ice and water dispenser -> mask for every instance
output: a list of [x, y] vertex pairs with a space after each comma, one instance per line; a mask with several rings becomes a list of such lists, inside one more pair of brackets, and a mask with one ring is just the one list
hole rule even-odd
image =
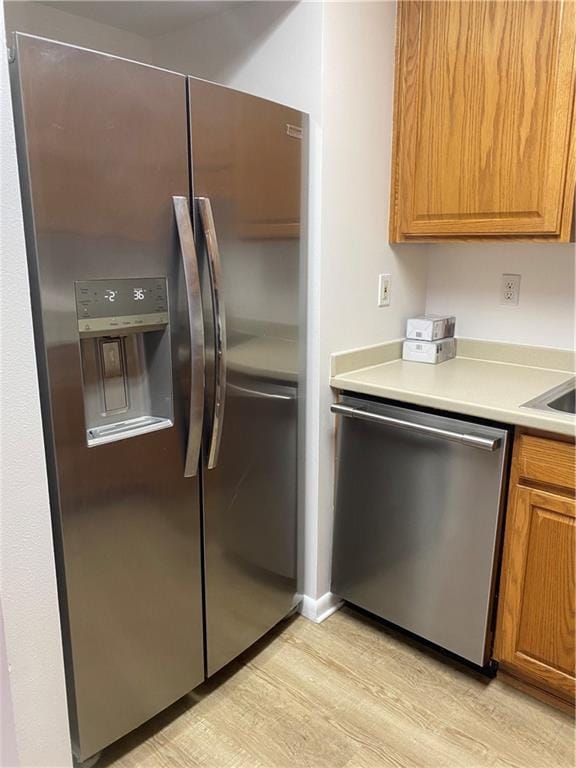
[[168, 301], [166, 279], [162, 278], [104, 279], [75, 282], [76, 304], [81, 353], [87, 444], [92, 446], [127, 438], [173, 425], [172, 383]]

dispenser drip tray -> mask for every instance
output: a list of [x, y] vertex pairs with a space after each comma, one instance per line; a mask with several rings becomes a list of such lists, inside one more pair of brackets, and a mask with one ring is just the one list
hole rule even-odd
[[87, 430], [87, 442], [89, 447], [108, 443], [127, 438], [133, 437], [173, 426], [173, 422], [169, 419], [165, 418], [150, 416], [139, 417], [107, 424], [100, 426], [91, 428]]

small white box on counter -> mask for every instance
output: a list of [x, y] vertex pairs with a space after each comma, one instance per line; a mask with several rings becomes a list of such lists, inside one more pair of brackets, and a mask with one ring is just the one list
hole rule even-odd
[[414, 339], [426, 341], [432, 341], [448, 337], [453, 337], [455, 328], [455, 316], [434, 315], [430, 314], [408, 319], [406, 335], [408, 339]]
[[440, 340], [432, 341], [427, 341], [405, 340], [403, 344], [403, 360], [412, 361], [433, 364], [444, 362], [455, 357], [456, 353], [456, 340], [452, 337]]

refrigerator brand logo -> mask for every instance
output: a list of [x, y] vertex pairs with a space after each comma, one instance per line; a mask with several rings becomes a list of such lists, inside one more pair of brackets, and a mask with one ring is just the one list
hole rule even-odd
[[286, 123], [286, 134], [293, 138], [302, 139], [303, 132], [301, 127]]

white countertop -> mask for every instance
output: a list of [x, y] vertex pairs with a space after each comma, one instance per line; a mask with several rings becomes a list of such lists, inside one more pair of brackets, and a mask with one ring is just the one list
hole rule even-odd
[[337, 389], [380, 397], [498, 421], [506, 423], [570, 435], [575, 435], [576, 418], [570, 414], [522, 408], [522, 404], [571, 379], [575, 375], [569, 371], [459, 356], [452, 360], [436, 365], [405, 361], [398, 359], [333, 375], [330, 380], [331, 386]]

